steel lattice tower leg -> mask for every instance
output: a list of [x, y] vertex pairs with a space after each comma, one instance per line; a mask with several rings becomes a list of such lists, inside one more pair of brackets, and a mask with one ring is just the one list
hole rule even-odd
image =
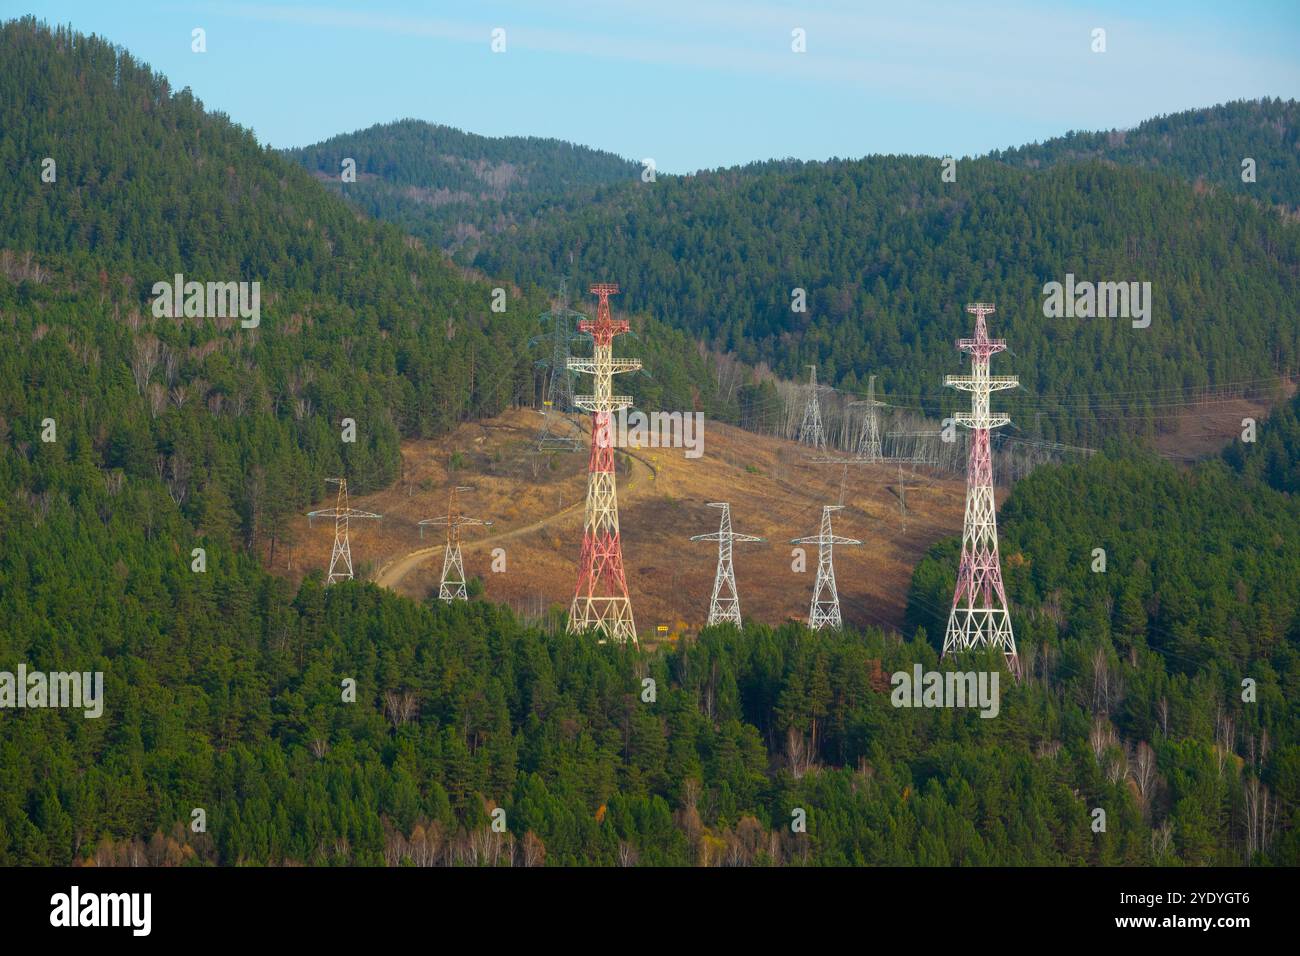
[[630, 406], [632, 397], [612, 394], [613, 375], [641, 368], [639, 360], [612, 358], [612, 342], [615, 336], [629, 331], [628, 322], [612, 320], [608, 296], [618, 292], [617, 284], [595, 284], [590, 291], [598, 296], [597, 319], [579, 322], [579, 329], [592, 335], [594, 353], [591, 359], [569, 359], [569, 369], [593, 375], [594, 394], [576, 396], [575, 405], [592, 413], [592, 427], [588, 485], [578, 580], [568, 622], [570, 631], [599, 630], [607, 640], [636, 642], [636, 630], [628, 591], [621, 547], [611, 421], [613, 411]]
[[841, 505], [828, 505], [823, 507], [819, 535], [792, 539], [793, 544], [818, 544], [818, 569], [809, 612], [808, 627], [816, 631], [826, 627], [841, 628], [842, 621], [833, 563], [833, 548], [834, 544], [861, 545], [862, 541], [834, 535], [832, 529], [831, 515], [833, 511], [842, 509]]
[[1006, 416], [989, 414], [989, 393], [1018, 386], [1015, 376], [989, 376], [989, 357], [1006, 349], [1005, 340], [988, 338], [985, 316], [995, 310], [991, 304], [974, 303], [965, 308], [976, 316], [975, 337], [958, 341], [958, 348], [971, 354], [972, 372], [970, 376], [947, 376], [944, 384], [972, 394], [972, 413], [956, 416], [956, 422], [971, 429], [962, 549], [954, 596], [944, 640], [943, 655], [971, 648], [990, 646], [1001, 648], [1013, 675], [1019, 680], [1020, 669], [1000, 567], [989, 431], [1010, 422]]
[[[327, 586], [339, 580], [354, 580], [354, 575], [350, 545], [350, 519], [346, 485], [346, 479], [341, 479], [336, 500], [335, 517], [335, 536], [331, 555], [329, 571], [326, 582]], [[345, 569], [340, 571], [340, 564]]]
[[460, 544], [458, 538], [454, 544], [448, 546], [445, 550], [439, 593], [439, 599], [448, 602], [455, 600], [467, 600], [467, 589]]
[[733, 623], [738, 629], [743, 626], [732, 558], [734, 541], [757, 542], [764, 538], [733, 532], [729, 502], [712, 502], [708, 506], [722, 509], [719, 530], [715, 533], [693, 536], [690, 541], [718, 540], [718, 561], [708, 620], [710, 626], [725, 622]]

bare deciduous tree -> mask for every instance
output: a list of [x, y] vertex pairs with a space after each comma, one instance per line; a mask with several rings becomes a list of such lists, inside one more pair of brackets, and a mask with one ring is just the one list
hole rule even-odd
[[133, 344], [133, 351], [131, 363], [132, 372], [139, 394], [143, 396], [146, 386], [159, 362], [161, 351], [161, 343], [154, 335], [147, 335], [136, 338]]
[[1144, 813], [1148, 811], [1158, 783], [1155, 751], [1144, 741], [1138, 743], [1134, 759], [1130, 763], [1130, 774], [1136, 786], [1140, 804]]
[[543, 865], [545, 860], [545, 847], [542, 840], [531, 830], [525, 833], [522, 842], [522, 862], [525, 867], [537, 867]]
[[792, 774], [796, 779], [801, 777], [813, 767], [815, 761], [812, 748], [804, 735], [792, 726], [787, 730], [786, 751], [787, 760]]
[[1098, 715], [1094, 717], [1089, 737], [1090, 743], [1096, 759], [1101, 762], [1106, 751], [1118, 743], [1113, 727], [1105, 717]]
[[168, 394], [167, 389], [163, 384], [155, 382], [148, 385], [148, 398], [151, 415], [156, 418], [166, 409]]
[[1092, 709], [1094, 714], [1104, 714], [1109, 715], [1111, 711], [1111, 682], [1109, 661], [1104, 649], [1100, 646], [1095, 649], [1092, 659]]
[[1172, 843], [1172, 827], [1167, 821], [1161, 827], [1151, 830], [1152, 854], [1157, 862], [1163, 860], [1169, 853]]
[[399, 693], [394, 691], [384, 691], [384, 703], [386, 715], [395, 728], [409, 723], [418, 714], [418, 699], [412, 690]]

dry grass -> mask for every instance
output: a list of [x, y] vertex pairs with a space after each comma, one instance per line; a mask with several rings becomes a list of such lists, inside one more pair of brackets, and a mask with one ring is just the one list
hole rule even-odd
[[[959, 480], [909, 476], [906, 519], [899, 513], [897, 468], [811, 462], [805, 447], [706, 422], [704, 456], [688, 460], [681, 449], [634, 449], [619, 457], [620, 514], [628, 581], [639, 630], [646, 634], [662, 623], [675, 631], [699, 626], [706, 617], [716, 562], [716, 543], [688, 541], [691, 535], [716, 531], [719, 512], [706, 506], [709, 501], [730, 501], [736, 530], [765, 537], [766, 543], [736, 545], [735, 564], [745, 618], [774, 623], [806, 615], [816, 568], [816, 546], [807, 549], [807, 572], [793, 573], [790, 538], [817, 533], [822, 504], [844, 502], [834, 519], [836, 533], [864, 540], [864, 546], [836, 548], [836, 572], [845, 620], [852, 624], [900, 624], [912, 567], [933, 540], [960, 532], [964, 488]], [[461, 512], [494, 520], [492, 528], [466, 528], [463, 545], [467, 574], [485, 579], [485, 597], [531, 612], [571, 601], [579, 554], [587, 452], [538, 455], [531, 444], [539, 423], [536, 412], [518, 409], [490, 422], [464, 425], [445, 440], [410, 442], [403, 449], [405, 476], [395, 487], [354, 500], [354, 506], [386, 515], [382, 523], [366, 522], [353, 534], [353, 554], [359, 568], [370, 567], [384, 584], [419, 600], [436, 591], [442, 562], [440, 529], [427, 529], [422, 543], [416, 522], [421, 518], [445, 513], [450, 482], [475, 487], [462, 497]], [[309, 530], [303, 518], [294, 550], [292, 576], [328, 563], [333, 530], [322, 522]], [[505, 548], [506, 573], [491, 573], [491, 551]], [[454, 452], [464, 464], [454, 472], [447, 467]]]

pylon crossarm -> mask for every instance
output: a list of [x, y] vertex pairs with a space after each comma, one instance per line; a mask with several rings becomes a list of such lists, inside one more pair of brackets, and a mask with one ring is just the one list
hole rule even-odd
[[309, 512], [306, 516], [310, 518], [319, 517], [375, 518], [379, 518], [383, 517], [382, 515], [353, 509], [347, 509], [341, 510], [333, 508]]
[[998, 391], [1011, 389], [1019, 386], [1018, 376], [967, 376], [947, 375], [944, 381], [945, 386], [956, 388], [963, 391]]
[[626, 372], [637, 371], [642, 369], [642, 364], [640, 360], [630, 359], [610, 359], [610, 370], [611, 374], [618, 374]]
[[612, 395], [603, 398], [595, 395], [576, 395], [575, 400], [575, 405], [583, 410], [591, 412], [612, 412], [633, 405], [633, 398], [629, 395]]
[[[583, 358], [570, 358], [567, 364], [567, 368], [572, 371], [588, 374], [595, 374], [598, 368], [604, 367], [599, 360]], [[618, 374], [642, 369], [642, 363], [638, 360], [616, 359], [609, 359], [609, 374]]]

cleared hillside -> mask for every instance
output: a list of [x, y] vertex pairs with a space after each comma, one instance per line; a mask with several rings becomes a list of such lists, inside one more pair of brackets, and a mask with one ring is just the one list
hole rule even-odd
[[[631, 448], [619, 458], [620, 514], [628, 579], [639, 630], [650, 637], [661, 623], [674, 631], [696, 630], [706, 619], [716, 563], [716, 544], [686, 540], [692, 535], [715, 531], [719, 515], [707, 502], [731, 501], [736, 530], [768, 538], [763, 544], [735, 545], [735, 565], [745, 618], [774, 624], [789, 618], [806, 619], [816, 568], [816, 548], [807, 548], [807, 571], [793, 573], [790, 539], [816, 533], [822, 505], [839, 503], [842, 481], [844, 510], [834, 516], [836, 532], [865, 541], [863, 546], [836, 549], [836, 571], [847, 623], [901, 625], [911, 570], [931, 543], [961, 530], [964, 487], [960, 480], [938, 479], [905, 468], [907, 515], [900, 511], [897, 467], [817, 463], [806, 447], [706, 421], [703, 457], [687, 460], [680, 449]], [[467, 574], [484, 580], [484, 596], [535, 616], [556, 603], [567, 609], [576, 579], [586, 480], [586, 452], [536, 454], [532, 444], [541, 416], [521, 409], [488, 422], [463, 426], [445, 440], [408, 443], [403, 449], [405, 479], [385, 492], [354, 498], [353, 506], [386, 515], [381, 522], [359, 522], [353, 533], [354, 555], [380, 583], [417, 599], [436, 594], [442, 565], [442, 529], [429, 528], [421, 541], [418, 520], [446, 513], [447, 490], [452, 482], [476, 489], [462, 496], [460, 512], [494, 520], [492, 528], [466, 528], [463, 547]], [[293, 572], [328, 566], [333, 523], [301, 520], [294, 527]], [[505, 549], [507, 571], [491, 572], [492, 550]], [[459, 467], [447, 470], [454, 454]]]

